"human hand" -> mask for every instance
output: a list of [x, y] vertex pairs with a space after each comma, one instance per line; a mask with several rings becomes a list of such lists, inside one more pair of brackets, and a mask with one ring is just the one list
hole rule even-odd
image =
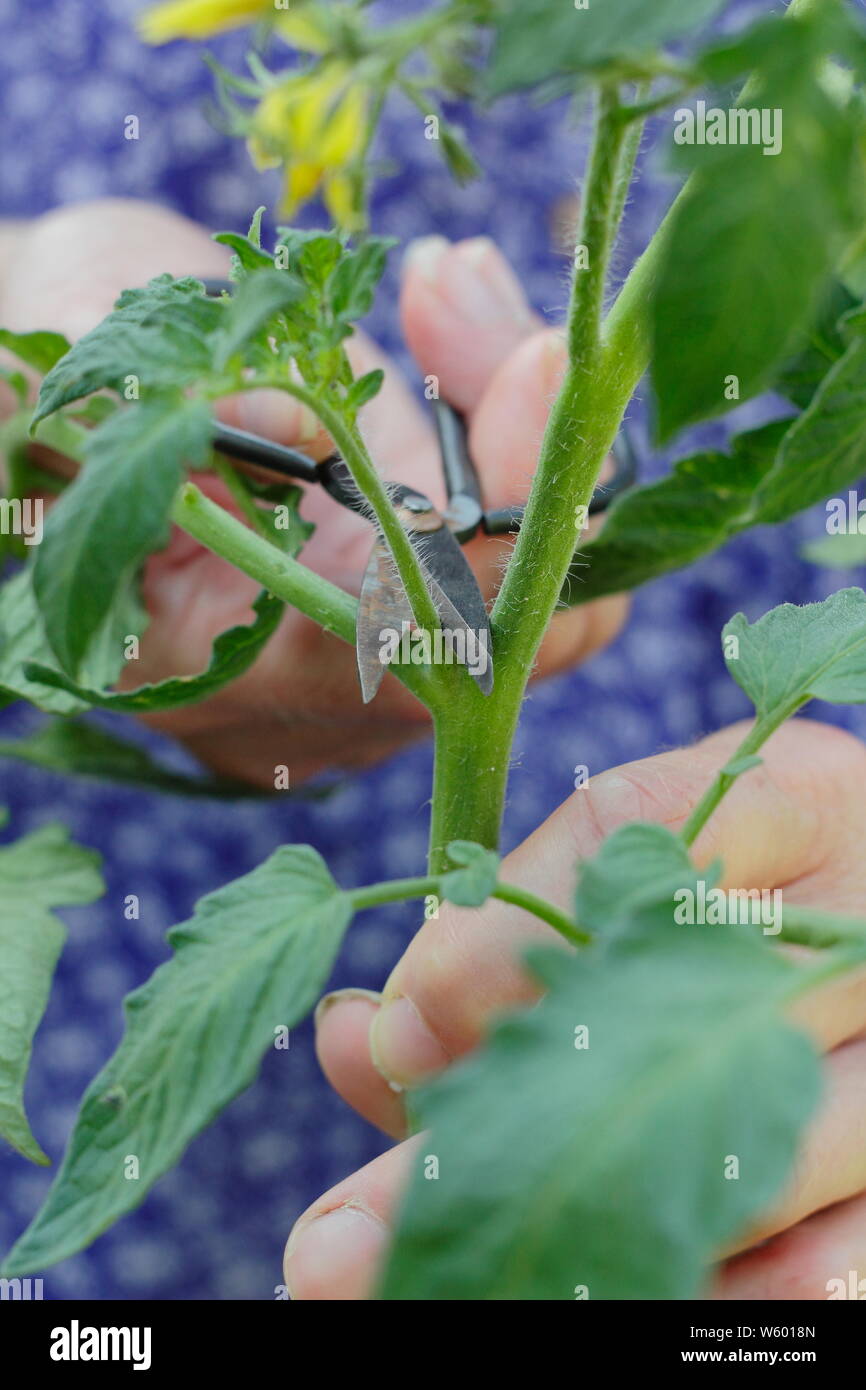
[[[452, 247], [440, 237], [416, 243], [408, 256], [400, 307], [406, 336], [422, 376], [435, 375], [442, 397], [469, 414], [472, 447], [490, 508], [524, 501], [548, 413], [564, 364], [565, 344], [558, 332], [540, 327], [508, 265], [490, 241], [477, 239]], [[220, 774], [272, 787], [275, 762], [289, 766], [294, 786], [325, 767], [357, 767], [385, 757], [426, 733], [428, 714], [394, 677], [388, 677], [371, 706], [361, 704], [352, 649], [291, 610], [263, 654], [248, 673], [201, 704], [149, 717], [147, 722], [183, 740], [199, 759]], [[59, 210], [39, 220], [17, 243], [12, 265], [0, 288], [0, 323], [18, 332], [50, 327], [75, 339], [101, 321], [122, 289], [163, 273], [225, 277], [229, 254], [200, 227], [164, 209], [130, 201], [114, 200]], [[167, 549], [152, 557], [145, 568], [144, 595], [150, 618], [137, 661], [123, 672], [127, 687], [199, 671], [207, 665], [213, 640], [223, 630], [247, 621], [257, 584], [176, 530]], [[385, 387], [361, 414], [362, 429], [384, 474], [421, 487], [441, 503], [437, 448], [432, 426], [393, 364], [360, 332], [348, 344], [356, 373], [385, 366]], [[304, 551], [304, 563], [347, 590], [357, 592], [371, 546], [370, 526], [312, 488], [303, 501], [301, 513], [318, 527]], [[258, 391], [225, 400], [218, 409], [223, 420], [324, 458], [330, 445], [305, 407], [282, 393]], [[617, 597], [556, 615], [539, 657], [537, 675], [565, 669], [611, 639], [622, 623], [626, 601]], [[508, 541], [478, 538], [465, 550], [487, 597], [493, 594], [508, 550]], [[213, 497], [234, 511], [223, 482], [205, 477], [200, 484]]]
[[[359, 1113], [397, 1138], [405, 1132], [401, 1093], [477, 1047], [493, 1015], [533, 1001], [537, 988], [520, 964], [524, 946], [546, 940], [567, 949], [551, 929], [517, 909], [492, 900], [476, 912], [441, 906], [438, 920], [426, 921], [393, 971], [381, 997], [348, 989], [325, 998], [317, 1011], [317, 1048], [322, 1065], [333, 1086]], [[858, 970], [806, 996], [794, 1015], [825, 1055], [824, 1100], [802, 1143], [795, 1170], [781, 1198], [708, 1278], [708, 1297], [720, 1299], [826, 1299], [828, 1281], [866, 1267], [866, 970]], [[786, 902], [866, 916], [866, 861], [862, 812], [866, 751], [853, 736], [802, 718], [785, 726], [764, 746], [764, 764], [736, 784], [696, 843], [697, 862], [724, 861], [723, 885], [783, 890]], [[734, 726], [691, 747], [633, 763], [593, 778], [506, 860], [502, 876], [566, 908], [572, 897], [575, 859], [591, 856], [608, 833], [637, 818], [679, 829], [701, 794], [741, 741], [744, 726]], [[294, 1297], [305, 1299], [361, 1299], [370, 1295], [387, 1249], [390, 1223], [419, 1141], [401, 1143], [326, 1193], [298, 1220], [287, 1249], [286, 1281]]]

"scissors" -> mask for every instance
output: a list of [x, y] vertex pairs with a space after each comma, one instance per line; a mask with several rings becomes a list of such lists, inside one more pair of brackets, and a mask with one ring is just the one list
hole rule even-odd
[[[490, 536], [518, 533], [524, 517], [522, 506], [485, 511], [479, 477], [469, 449], [467, 423], [462, 414], [442, 399], [432, 402], [448, 504], [440, 511], [417, 487], [398, 483], [388, 484], [389, 496], [407, 533], [415, 540], [419, 562], [448, 641], [450, 656], [465, 665], [484, 695], [494, 688], [489, 622], [485, 602], [473, 572], [460, 547], [480, 533]], [[360, 591], [357, 625], [357, 662], [363, 702], [372, 700], [397, 649], [389, 656], [383, 643], [383, 633], [410, 634], [415, 627], [411, 606], [383, 535], [377, 531]], [[338, 451], [318, 463], [302, 452], [239, 429], [214, 422], [212, 448], [229, 458], [302, 484], [322, 486], [337, 504], [376, 522]], [[628, 431], [623, 431], [614, 445], [614, 477], [596, 489], [587, 511], [599, 514], [637, 479], [637, 457]], [[207, 294], [217, 295], [232, 288], [230, 282], [208, 280], [205, 284]]]

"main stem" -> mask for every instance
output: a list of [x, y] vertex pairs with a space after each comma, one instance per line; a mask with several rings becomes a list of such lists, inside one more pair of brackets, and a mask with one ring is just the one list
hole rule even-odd
[[[633, 122], [619, 105], [615, 88], [601, 89], [578, 242], [589, 249], [590, 269], [574, 273], [568, 331], [570, 363], [546, 430], [540, 458], [519, 538], [491, 617], [495, 678], [494, 691], [485, 704], [465, 681], [435, 714], [436, 752], [430, 851], [431, 870], [442, 868], [446, 843], [455, 838], [475, 839], [493, 848], [498, 844], [510, 755], [526, 685], [540, 644], [559, 599], [578, 535], [574, 524], [579, 508], [589, 504], [603, 461], [613, 443], [631, 397], [648, 366], [651, 346], [649, 306], [680, 194], [642, 257], [636, 262], [603, 324], [599, 322], [612, 243], [623, 206], [622, 181], [636, 151]], [[818, 9], [826, 0], [792, 0], [787, 13], [794, 18]]]
[[512, 745], [526, 686], [542, 639], [558, 602], [580, 531], [580, 509], [589, 505], [600, 470], [614, 440], [634, 384], [612, 391], [603, 340], [602, 311], [608, 264], [616, 229], [622, 154], [627, 128], [620, 117], [616, 88], [610, 86], [600, 92], [577, 245], [588, 250], [588, 268], [576, 257], [567, 333], [569, 358], [565, 379], [549, 419], [537, 469], [518, 540], [490, 620], [496, 677], [493, 692], [486, 700], [467, 681], [455, 686], [454, 700], [444, 701], [434, 716], [436, 751], [430, 849], [430, 872], [441, 871], [448, 841], [465, 837], [495, 848], [498, 843]]

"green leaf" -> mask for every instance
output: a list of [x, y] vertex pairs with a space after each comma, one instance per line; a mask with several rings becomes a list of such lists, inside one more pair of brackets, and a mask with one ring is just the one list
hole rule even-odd
[[255, 621], [250, 625], [239, 625], [216, 637], [208, 669], [196, 675], [172, 678], [125, 692], [109, 692], [80, 685], [63, 674], [36, 663], [29, 663], [25, 669], [27, 680], [64, 691], [86, 705], [127, 713], [146, 713], [171, 709], [204, 700], [243, 674], [251, 667], [278, 626], [286, 605], [280, 600], [264, 592], [254, 602]]
[[800, 351], [791, 359], [785, 363], [773, 384], [773, 389], [785, 396], [802, 410], [806, 409], [831, 368], [844, 354], [848, 345], [841, 319], [857, 306], [857, 300], [838, 281], [831, 281], [824, 293], [814, 321], [809, 327]]
[[[71, 714], [87, 708], [81, 701], [64, 692], [31, 682], [25, 675], [25, 668], [31, 662], [48, 666], [55, 657], [48, 644], [32, 584], [32, 567], [21, 571], [0, 588], [0, 704], [19, 699], [26, 700], [48, 713]], [[139, 602], [135, 585], [131, 584], [121, 591], [98, 635], [92, 643], [82, 667], [82, 680], [99, 688], [113, 684], [124, 664], [123, 651], [125, 638], [130, 635], [139, 635], [145, 627], [146, 616]]]
[[[254, 871], [201, 900], [192, 919], [169, 932], [174, 954], [126, 1003], [126, 1031], [116, 1053], [88, 1088], [63, 1164], [43, 1208], [4, 1262], [4, 1275], [47, 1267], [84, 1247], [143, 1199], [156, 1180], [177, 1161], [190, 1141], [241, 1090], [252, 1083], [264, 1054], [274, 1045], [275, 1030], [293, 1027], [312, 1008], [326, 981], [350, 917], [349, 898], [338, 889], [318, 853], [306, 846], [281, 847]], [[130, 1154], [139, 1160], [138, 1181], [127, 1180], [124, 1167]]]
[[295, 559], [317, 529], [315, 523], [306, 521], [300, 514], [299, 505], [305, 495], [303, 489], [294, 487], [288, 488], [273, 488], [262, 490], [270, 493], [276, 504], [273, 514], [271, 514], [273, 539], [282, 551]]
[[223, 325], [214, 340], [214, 364], [220, 371], [231, 358], [266, 329], [281, 312], [306, 299], [308, 291], [301, 281], [286, 271], [262, 270], [245, 278], [236, 289], [228, 307]]
[[372, 307], [376, 288], [384, 272], [388, 250], [395, 244], [393, 239], [370, 237], [358, 250], [345, 253], [333, 272], [329, 282], [330, 301], [336, 318], [345, 322], [353, 322], [365, 316]]
[[20, 360], [33, 368], [41, 374], [47, 373], [70, 348], [69, 342], [62, 334], [46, 331], [41, 331], [19, 334], [6, 329], [0, 329], [0, 346], [8, 349]]
[[96, 724], [76, 719], [60, 718], [45, 723], [32, 734], [17, 740], [0, 739], [0, 758], [10, 758], [60, 774], [81, 776], [183, 796], [213, 798], [258, 798], [272, 795], [248, 784], [222, 778], [189, 776], [162, 766], [143, 747], [120, 738]]
[[339, 238], [332, 234], [321, 234], [313, 232], [299, 243], [296, 251], [297, 271], [309, 285], [321, 294], [325, 291], [332, 273], [346, 250]]
[[236, 261], [233, 259], [233, 279], [243, 279], [243, 273], [263, 269], [274, 268], [273, 258], [256, 245], [247, 237], [231, 232], [214, 234], [214, 240], [231, 248], [235, 254]]
[[301, 229], [279, 226], [277, 247], [283, 247], [288, 257], [287, 268], [293, 273], [300, 276], [313, 288], [324, 289], [330, 275], [346, 249], [340, 237], [334, 233], [317, 229]]
[[[261, 222], [266, 207], [260, 206], [254, 215], [247, 236], [243, 236], [230, 232], [214, 234], [214, 240], [231, 248], [235, 253], [237, 263], [234, 269], [242, 271], [251, 271], [261, 268], [274, 268], [274, 259], [261, 249]], [[244, 278], [241, 274], [232, 278]]]
[[658, 437], [664, 441], [684, 426], [722, 413], [769, 386], [780, 363], [794, 351], [814, 312], [835, 260], [863, 218], [862, 181], [856, 166], [856, 124], [849, 111], [829, 97], [816, 77], [815, 26], [796, 21], [787, 28], [801, 43], [797, 57], [788, 43], [783, 55], [749, 93], [749, 109], [782, 113], [780, 153], [767, 157], [761, 144], [690, 145], [689, 162], [696, 172], [672, 215], [652, 308], [654, 345], [652, 377], [656, 400]]
[[454, 841], [448, 845], [446, 853], [450, 862], [458, 867], [442, 875], [440, 882], [440, 890], [443, 897], [456, 905], [466, 907], [479, 907], [491, 896], [496, 885], [499, 863], [499, 854], [471, 841]]
[[463, 132], [451, 126], [440, 117], [439, 130], [439, 138], [441, 151], [449, 170], [458, 183], [464, 184], [480, 177], [481, 170], [466, 142]]
[[804, 546], [801, 552], [802, 556], [811, 563], [833, 569], [843, 570], [866, 566], [866, 534], [854, 533], [829, 535]]
[[695, 82], [718, 88], [729, 88], [754, 68], [763, 67], [778, 54], [780, 48], [787, 44], [797, 45], [797, 35], [792, 33], [791, 19], [781, 15], [764, 16], [745, 29], [709, 42], [693, 59], [691, 65]]
[[563, 596], [570, 603], [584, 603], [607, 594], [623, 592], [687, 564], [721, 546], [748, 522], [757, 488], [773, 467], [779, 444], [791, 423], [783, 420], [740, 435], [731, 442], [731, 455], [716, 452], [698, 453], [678, 462], [671, 473], [662, 480], [622, 494], [611, 507], [599, 536], [577, 551]]
[[28, 380], [22, 372], [8, 368], [0, 363], [0, 380], [5, 381], [7, 385], [14, 393], [17, 398], [18, 407], [23, 407], [26, 402], [29, 389]]
[[781, 444], [777, 466], [767, 474], [757, 491], [754, 505], [756, 522], [777, 523], [857, 481], [866, 471], [866, 338], [852, 344], [819, 385], [811, 404], [790, 430]]
[[[114, 398], [102, 395], [97, 395], [81, 403], [76, 403], [66, 412], [55, 417], [56, 421], [65, 422], [72, 420], [87, 425], [98, 425], [118, 410], [119, 404]], [[42, 442], [51, 429], [52, 421], [47, 420], [39, 427], [39, 438]]]
[[658, 47], [704, 24], [723, 7], [726, 0], [651, 0], [591, 0], [586, 9], [577, 9], [570, 0], [503, 0], [495, 17], [496, 38], [488, 75], [488, 86], [492, 96], [527, 87], [557, 76], [584, 73], [613, 61], [647, 57]]
[[859, 588], [842, 589], [824, 601], [799, 607], [788, 603], [775, 608], [751, 625], [740, 612], [725, 626], [722, 636], [728, 671], [754, 704], [759, 722], [773, 728], [813, 698], [835, 703], [866, 703], [866, 594]]
[[248, 240], [257, 248], [261, 248], [261, 230], [262, 220], [266, 209], [265, 205], [260, 205], [253, 214], [248, 233]]
[[[783, 1018], [785, 1003], [802, 988], [796, 966], [745, 932], [723, 927], [669, 927], [613, 942], [604, 952], [533, 952], [530, 964], [550, 993], [534, 1010], [500, 1024], [486, 1048], [421, 1094], [416, 1120], [431, 1129], [421, 1152], [438, 1158], [438, 1181], [426, 1181], [417, 1163], [383, 1290], [387, 1299], [422, 1300], [678, 1300], [696, 1297], [707, 1265], [780, 1192], [794, 1156], [799, 1133], [815, 1108], [821, 1072], [814, 1047]], [[738, 1181], [727, 1170], [732, 1156], [738, 1160]]]
[[176, 390], [208, 374], [211, 367], [211, 336], [223, 322], [227, 306], [223, 301], [206, 297], [201, 282], [190, 278], [177, 280], [166, 274], [150, 281], [146, 288], [123, 291], [113, 312], [74, 345], [43, 380], [34, 417], [34, 425], [60, 407], [105, 387], [121, 394], [130, 376], [138, 382], [141, 394]]
[[64, 827], [50, 824], [10, 845], [0, 847], [0, 1135], [25, 1157], [40, 1165], [50, 1163], [33, 1136], [23, 1108], [23, 1091], [31, 1053], [32, 1041], [48, 1001], [53, 973], [65, 939], [65, 928], [50, 909], [95, 901], [103, 892], [98, 855], [71, 843]]
[[354, 381], [346, 394], [346, 407], [353, 411], [357, 411], [377, 395], [381, 388], [384, 381], [384, 370], [380, 368], [371, 371]]
[[208, 456], [212, 427], [208, 406], [199, 400], [147, 401], [111, 416], [88, 440], [85, 467], [48, 515], [34, 571], [34, 587], [51, 647], [66, 671], [77, 676], [91, 642], [105, 621], [120, 590], [148, 555], [165, 543], [171, 502], [181, 481], [184, 465], [203, 463]]
[[[582, 929], [596, 935], [602, 940], [621, 934], [627, 929], [650, 931], [670, 925], [675, 891], [696, 886], [698, 874], [680, 837], [660, 825], [639, 822], [626, 825], [609, 836], [594, 857], [580, 866], [575, 903], [575, 917]], [[711, 888], [719, 878], [719, 865], [701, 871], [701, 877]]]

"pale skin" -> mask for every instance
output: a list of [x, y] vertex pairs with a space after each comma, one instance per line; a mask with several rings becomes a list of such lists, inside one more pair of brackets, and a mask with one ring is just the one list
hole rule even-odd
[[[515, 908], [492, 901], [475, 913], [443, 905], [438, 920], [426, 921], [389, 977], [381, 996], [349, 990], [325, 997], [317, 1015], [317, 1050], [331, 1084], [361, 1115], [398, 1139], [405, 1133], [402, 1093], [476, 1048], [491, 1017], [535, 999], [534, 987], [518, 963], [523, 945], [546, 940], [566, 948], [551, 928]], [[809, 1128], [792, 1177], [778, 1202], [743, 1239], [730, 1259], [708, 1274], [707, 1296], [719, 1299], [825, 1299], [827, 1281], [866, 1268], [866, 972], [862, 969], [809, 996], [796, 1015], [825, 1055], [825, 1096]], [[767, 745], [765, 766], [740, 779], [696, 844], [698, 863], [724, 859], [724, 885], [780, 889], [789, 905], [817, 905], [851, 915], [866, 914], [866, 863], [863, 852], [862, 807], [866, 751], [853, 736], [817, 722], [801, 720], [783, 728]], [[739, 724], [692, 746], [600, 774], [573, 795], [503, 863], [502, 878], [544, 895], [567, 911], [571, 899], [577, 860], [593, 854], [606, 834], [633, 819], [653, 820], [677, 831], [747, 728]], [[294, 1298], [305, 1299], [362, 1299], [369, 1296], [388, 1246], [390, 1224], [418, 1139], [405, 1140], [328, 1192], [299, 1219], [286, 1249], [285, 1278]]]
[[[512, 272], [491, 242], [481, 239], [452, 246], [435, 239], [416, 247], [405, 268], [400, 308], [405, 335], [421, 376], [436, 375], [442, 395], [470, 414], [472, 446], [490, 507], [522, 501], [564, 358], [562, 338], [535, 319]], [[493, 903], [475, 914], [446, 908], [422, 928], [386, 985], [388, 1020], [380, 997], [349, 990], [324, 1000], [318, 1016], [318, 1053], [331, 1083], [361, 1114], [399, 1139], [404, 1125], [399, 1092], [475, 1047], [491, 1014], [531, 998], [531, 986], [515, 962], [522, 942], [551, 931], [516, 909]], [[391, 676], [371, 707], [359, 702], [352, 650], [292, 612], [252, 672], [201, 706], [165, 715], [158, 722], [218, 772], [270, 786], [276, 761], [290, 765], [295, 784], [328, 766], [359, 767], [393, 753], [426, 733], [426, 713]], [[866, 977], [864, 972], [813, 997], [805, 1021], [827, 1055], [828, 1099], [811, 1129], [789, 1194], [749, 1237], [771, 1243], [727, 1261], [712, 1284], [713, 1297], [823, 1298], [826, 1279], [866, 1266], [866, 1159], [862, 1119], [866, 1071]], [[765, 769], [742, 780], [698, 843], [701, 857], [724, 856], [730, 884], [785, 888], [787, 900], [866, 915], [866, 883], [859, 826], [866, 753], [850, 736], [803, 721], [772, 740]], [[28, 226], [0, 225], [0, 324], [22, 332], [48, 326], [78, 337], [108, 312], [120, 289], [161, 273], [225, 276], [228, 258], [204, 230], [162, 208], [115, 200], [57, 211]], [[510, 857], [503, 875], [567, 907], [576, 859], [592, 853], [604, 833], [637, 816], [679, 826], [740, 735], [727, 730], [698, 746], [595, 777]], [[297, 1223], [286, 1276], [295, 1297], [353, 1299], [368, 1297], [388, 1240], [388, 1224], [407, 1166], [409, 1140], [326, 1194]], [[145, 590], [151, 621], [130, 685], [203, 668], [215, 635], [248, 617], [256, 585], [177, 531], [167, 549], [147, 566]], [[386, 474], [422, 486], [440, 500], [430, 423], [395, 369], [386, 362], [386, 387], [365, 413], [363, 429]], [[304, 553], [305, 562], [348, 589], [356, 591], [372, 538], [367, 526], [313, 492], [302, 509], [320, 528]], [[615, 635], [625, 615], [625, 600], [612, 599], [556, 616], [540, 655], [537, 674], [549, 675], [587, 657]], [[289, 397], [259, 393], [221, 403], [223, 419], [322, 455], [328, 441]], [[507, 550], [502, 542], [479, 541], [467, 550], [483, 588], [492, 594]], [[358, 372], [385, 360], [360, 334], [351, 347]], [[221, 502], [228, 496], [215, 477], [207, 488]]]
[[[480, 238], [452, 248], [440, 240], [417, 245], [405, 272], [401, 308], [407, 341], [418, 363], [419, 377], [437, 375], [440, 394], [470, 415], [473, 449], [491, 508], [524, 500], [551, 398], [564, 365], [565, 347], [559, 334], [541, 327], [512, 272], [492, 243]], [[288, 765], [295, 786], [326, 767], [360, 767], [388, 756], [427, 733], [428, 713], [395, 678], [387, 676], [377, 700], [365, 708], [359, 695], [353, 650], [292, 610], [252, 671], [205, 703], [155, 718], [153, 724], [183, 740], [202, 761], [221, 774], [272, 787], [275, 763]], [[117, 199], [55, 211], [38, 221], [7, 250], [7, 273], [0, 286], [0, 324], [20, 332], [48, 326], [76, 338], [101, 321], [124, 286], [141, 284], [161, 272], [223, 277], [230, 257], [202, 228], [164, 209]], [[248, 621], [258, 585], [178, 531], [168, 548], [146, 566], [145, 595], [151, 619], [138, 662], [125, 673], [131, 686], [205, 668], [214, 637], [231, 626]], [[350, 346], [358, 374], [383, 363], [388, 369], [386, 387], [364, 412], [363, 427], [374, 457], [386, 475], [426, 488], [442, 501], [432, 423], [400, 375], [369, 339], [359, 334]], [[372, 543], [371, 527], [311, 488], [301, 512], [319, 528], [302, 555], [306, 564], [346, 589], [357, 593]], [[329, 443], [304, 408], [284, 394], [259, 392], [224, 401], [219, 412], [226, 421], [324, 456]], [[539, 659], [539, 674], [547, 675], [581, 660], [616, 634], [625, 612], [624, 600], [612, 599], [558, 616]], [[509, 543], [479, 539], [466, 551], [488, 596], [495, 588]], [[212, 478], [208, 491], [221, 502], [229, 501], [224, 484]]]

